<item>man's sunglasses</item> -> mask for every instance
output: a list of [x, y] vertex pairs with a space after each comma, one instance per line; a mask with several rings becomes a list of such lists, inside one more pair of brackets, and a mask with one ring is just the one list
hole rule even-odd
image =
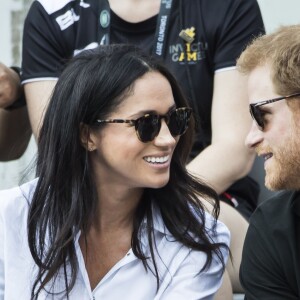
[[284, 96], [268, 100], [262, 101], [255, 103], [250, 104], [250, 114], [257, 124], [260, 130], [264, 130], [265, 125], [264, 120], [264, 112], [260, 110], [260, 106], [262, 106], [271, 103], [286, 99], [298, 96], [300, 96], [300, 93], [296, 93], [286, 96]]
[[190, 118], [192, 112], [192, 108], [182, 107], [171, 111], [165, 115], [151, 114], [147, 114], [137, 119], [133, 120], [116, 119], [100, 120], [96, 120], [97, 124], [108, 123], [126, 123], [134, 125], [136, 133], [140, 141], [145, 143], [153, 140], [159, 134], [161, 127], [161, 122], [163, 118], [167, 125], [172, 136], [174, 137], [183, 135], [187, 129]]

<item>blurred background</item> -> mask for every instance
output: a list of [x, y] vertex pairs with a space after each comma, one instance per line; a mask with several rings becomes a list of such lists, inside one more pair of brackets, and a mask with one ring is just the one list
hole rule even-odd
[[[23, 26], [23, 22], [32, 0], [1, 0], [0, 21], [0, 62], [9, 65], [20, 65], [21, 51], [21, 43]], [[281, 25], [296, 24], [300, 22], [300, 0], [258, 0], [262, 13], [267, 33], [272, 31]], [[32, 138], [28, 148], [24, 155], [20, 159], [10, 162], [4, 163], [0, 163], [0, 190], [15, 186], [22, 180], [26, 172], [28, 180], [34, 177], [34, 168], [32, 168], [36, 150], [35, 140]], [[261, 184], [261, 192], [259, 202], [267, 198], [273, 194], [264, 188], [264, 174], [262, 160], [256, 159], [251, 175]], [[31, 164], [31, 171], [27, 170]]]

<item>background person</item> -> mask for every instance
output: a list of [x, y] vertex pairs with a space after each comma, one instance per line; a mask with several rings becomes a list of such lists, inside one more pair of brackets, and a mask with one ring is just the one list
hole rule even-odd
[[254, 120], [246, 141], [247, 145], [264, 158], [265, 178], [265, 183], [268, 188], [274, 191], [287, 190], [262, 203], [262, 204], [251, 217], [251, 221], [245, 242], [240, 273], [241, 281], [244, 287], [247, 300], [252, 300], [300, 299], [300, 275], [299, 270], [300, 260], [299, 243], [300, 229], [299, 224], [300, 204], [300, 142], [299, 138], [300, 128], [300, 25], [282, 27], [271, 34], [256, 39], [242, 54], [238, 61], [238, 65], [241, 71], [247, 75], [250, 110]]
[[[36, 299], [51, 295], [73, 299], [151, 299], [211, 299], [220, 285], [228, 254], [229, 232], [225, 226], [217, 220], [219, 205], [217, 194], [186, 171], [186, 162], [192, 142], [193, 126], [188, 128], [191, 111], [175, 79], [163, 65], [143, 54], [134, 46], [111, 45], [84, 52], [73, 59], [59, 79], [48, 107], [38, 140], [37, 179], [13, 189], [0, 192], [0, 299]], [[205, 211], [204, 203], [213, 206], [213, 216]], [[134, 281], [134, 288], [128, 288]]]
[[27, 147], [31, 134], [30, 124], [27, 109], [25, 106], [24, 90], [20, 84], [20, 79], [19, 68], [16, 67], [10, 68], [1, 63], [0, 64], [0, 161], [7, 161], [18, 158], [23, 154]]
[[11, 68], [6, 67], [4, 64], [0, 63], [0, 107], [3, 108], [7, 107], [11, 105], [20, 97], [23, 92], [21, 89], [20, 82], [20, 76], [17, 72], [15, 68], [15, 70]]

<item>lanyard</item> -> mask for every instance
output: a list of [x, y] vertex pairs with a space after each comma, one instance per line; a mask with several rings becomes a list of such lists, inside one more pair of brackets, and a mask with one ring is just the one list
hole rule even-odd
[[[160, 9], [157, 22], [154, 41], [154, 46], [152, 52], [159, 57], [162, 57], [164, 54], [167, 34], [170, 23], [170, 17], [172, 6], [173, 0], [161, 0]], [[99, 0], [99, 45], [106, 45], [110, 43], [110, 8], [108, 0]]]

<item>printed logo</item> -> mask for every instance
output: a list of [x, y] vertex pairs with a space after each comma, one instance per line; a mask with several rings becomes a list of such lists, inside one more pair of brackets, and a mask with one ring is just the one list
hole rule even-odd
[[69, 10], [67, 12], [60, 16], [55, 19], [60, 27], [61, 31], [65, 30], [66, 29], [72, 25], [80, 19], [80, 18], [75, 12], [73, 9]]
[[194, 41], [195, 33], [195, 28], [193, 27], [189, 28], [188, 28], [184, 30], [181, 30], [181, 32], [179, 34], [180, 37], [186, 41], [186, 42], [191, 43]]
[[179, 44], [169, 46], [169, 53], [171, 56], [173, 62], [183, 63], [187, 62], [190, 64], [195, 64], [206, 57], [205, 52], [207, 49], [207, 44], [205, 43], [198, 42], [196, 43], [185, 43], [185, 45]]
[[178, 34], [185, 42], [184, 44], [180, 43], [173, 45], [169, 45], [169, 53], [173, 62], [176, 62], [180, 64], [188, 63], [189, 64], [195, 64], [206, 57], [206, 52], [208, 47], [206, 43], [195, 41], [196, 32], [194, 27], [184, 29]]

